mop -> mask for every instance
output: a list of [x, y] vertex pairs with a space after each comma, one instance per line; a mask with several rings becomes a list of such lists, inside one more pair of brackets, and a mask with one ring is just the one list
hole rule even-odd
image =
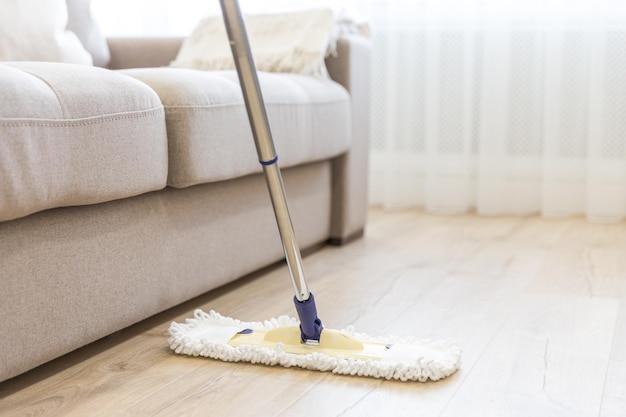
[[245, 362], [272, 366], [295, 367], [341, 374], [410, 381], [438, 380], [453, 374], [460, 366], [461, 348], [450, 340], [435, 341], [393, 337], [379, 338], [356, 332], [351, 327], [340, 331], [325, 328], [318, 316], [313, 293], [308, 288], [303, 269], [301, 256], [288, 209], [283, 185], [263, 100], [243, 18], [237, 0], [220, 0], [223, 15], [260, 163], [263, 168], [295, 294], [293, 299], [298, 319], [282, 316], [261, 322], [246, 322], [223, 316], [213, 310], [207, 313], [199, 309], [183, 323], [171, 322], [168, 341], [171, 349], [178, 354], [205, 357], [230, 362]]

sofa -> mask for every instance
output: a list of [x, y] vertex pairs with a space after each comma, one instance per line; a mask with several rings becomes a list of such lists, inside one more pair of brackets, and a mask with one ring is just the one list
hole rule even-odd
[[[206, 71], [170, 67], [184, 39], [178, 38], [110, 38], [105, 40], [109, 55], [104, 67], [54, 62], [28, 61], [0, 62], [0, 308], [0, 381], [7, 380], [78, 348], [195, 297], [280, 261], [284, 256], [261, 169], [256, 155], [237, 77], [233, 71]], [[338, 40], [336, 55], [325, 60], [332, 81], [287, 73], [260, 73], [260, 79], [296, 232], [302, 249], [327, 243], [343, 244], [364, 234], [367, 203], [369, 44], [360, 36], [344, 36]]]

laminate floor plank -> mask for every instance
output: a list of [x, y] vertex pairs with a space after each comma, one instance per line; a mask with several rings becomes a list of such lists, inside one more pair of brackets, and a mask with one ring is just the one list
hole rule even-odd
[[604, 388], [602, 409], [599, 417], [621, 417], [626, 416], [626, 282], [621, 289], [620, 308], [616, 324], [611, 353], [611, 357], [608, 366]]
[[526, 295], [517, 299], [511, 314], [470, 373], [444, 412], [441, 416], [554, 416], [598, 416], [601, 407], [603, 386], [618, 307], [616, 300], [565, 296]]

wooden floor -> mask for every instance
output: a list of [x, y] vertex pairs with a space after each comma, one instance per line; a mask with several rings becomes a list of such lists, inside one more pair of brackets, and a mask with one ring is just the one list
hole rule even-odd
[[315, 292], [320, 315], [327, 327], [342, 328], [352, 324], [357, 331], [375, 335], [411, 335], [423, 338], [453, 338], [464, 348], [462, 369], [448, 379], [434, 383], [408, 383], [340, 376], [319, 372], [223, 362], [178, 356], [167, 350], [166, 330], [171, 320], [181, 321], [198, 307], [252, 322], [284, 314], [293, 315], [289, 279], [285, 267], [278, 267], [206, 295], [0, 385], [0, 416], [464, 416], [525, 416], [542, 417], [575, 416], [626, 417], [626, 225], [591, 225], [583, 219], [549, 220], [533, 217], [432, 216], [420, 211], [384, 212], [372, 209], [365, 238], [343, 247], [326, 247], [304, 259], [311, 289]]

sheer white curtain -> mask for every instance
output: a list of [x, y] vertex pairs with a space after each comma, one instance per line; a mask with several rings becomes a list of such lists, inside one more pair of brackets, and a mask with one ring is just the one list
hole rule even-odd
[[[512, 213], [517, 214], [541, 213], [546, 216], [586, 215], [591, 221], [606, 222], [621, 221], [626, 214], [626, 6], [623, 0], [312, 0], [239, 0], [245, 11], [281, 10], [322, 4], [348, 6], [369, 19], [372, 31], [372, 130], [370, 190], [371, 203], [389, 208], [421, 206], [433, 212], [459, 213], [471, 210], [486, 214]], [[187, 35], [203, 15], [219, 12], [218, 1], [180, 0], [94, 0], [94, 9], [107, 34]]]
[[389, 208], [421, 206], [432, 212], [457, 213], [473, 210], [485, 214], [520, 214], [539, 213], [551, 217], [585, 214], [590, 221], [611, 222], [622, 220], [626, 213], [626, 18], [623, 2], [573, 1], [475, 1], [447, 0], [414, 2], [408, 0], [386, 2], [379, 13], [372, 14], [374, 61], [371, 172], [371, 202]]

